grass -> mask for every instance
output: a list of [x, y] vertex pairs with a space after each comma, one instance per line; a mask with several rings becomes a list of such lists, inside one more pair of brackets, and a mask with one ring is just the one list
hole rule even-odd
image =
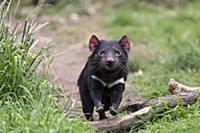
[[[102, 12], [98, 10], [98, 15], [102, 15], [100, 25], [107, 30], [111, 38], [118, 38], [123, 34], [127, 34], [133, 42], [132, 52], [130, 54], [130, 59], [129, 68], [131, 72], [136, 72], [140, 70], [143, 72], [142, 75], [137, 75], [130, 74], [128, 79], [132, 85], [132, 91], [142, 94], [146, 98], [158, 96], [168, 95], [169, 93], [167, 89], [169, 79], [173, 78], [181, 82], [190, 86], [199, 86], [200, 68], [199, 61], [200, 63], [200, 29], [199, 31], [200, 23], [200, 3], [196, 0], [189, 0], [186, 5], [169, 7], [165, 5], [156, 5], [150, 2], [129, 1], [129, 2], [120, 1], [112, 7], [107, 7], [106, 4]], [[36, 83], [32, 83], [33, 81], [28, 81], [28, 89], [31, 83], [39, 90], [41, 90], [40, 96], [35, 95], [37, 100], [29, 100], [29, 104], [23, 104], [24, 100], [19, 100], [11, 101], [1, 102], [0, 115], [2, 115], [1, 126], [4, 132], [14, 131], [19, 132], [26, 130], [29, 132], [44, 132], [71, 132], [95, 132], [86, 125], [85, 125], [77, 118], [70, 117], [68, 113], [63, 111], [57, 107], [51, 89], [55, 89], [47, 82], [49, 81], [40, 78], [35, 80], [38, 74], [32, 77]], [[157, 116], [151, 121], [147, 120], [144, 129], [141, 129], [137, 132], [156, 133], [171, 133], [175, 132], [180, 133], [189, 133], [198, 132], [200, 117], [199, 106], [200, 104], [198, 100], [194, 105], [185, 107], [179, 106], [164, 113], [161, 118]], [[65, 16], [68, 13], [75, 12], [79, 14], [87, 12], [84, 6], [80, 6], [77, 2], [69, 4], [69, 6], [63, 7], [63, 1], [53, 9], [47, 9], [47, 13], [56, 15], [59, 10], [59, 15]], [[28, 96], [27, 91], [22, 90], [22, 96]], [[29, 90], [31, 95], [35, 96], [34, 91]], [[133, 126], [130, 132], [136, 131]], [[25, 85], [19, 79], [19, 83]], [[10, 98], [2, 98], [4, 99], [11, 99]], [[48, 92], [42, 90], [48, 90]]]
[[[190, 1], [185, 6], [181, 7], [168, 8], [167, 6], [159, 5], [143, 2], [123, 3], [123, 6], [118, 5], [103, 13], [105, 17], [104, 23], [100, 23], [108, 29], [108, 34], [113, 38], [119, 38], [123, 32], [127, 34], [134, 43], [130, 57], [129, 69], [133, 72], [140, 70], [142, 70], [142, 75], [136, 75], [130, 74], [128, 79], [132, 84], [132, 88], [134, 92], [141, 94], [146, 98], [165, 95], [169, 94], [168, 89], [168, 81], [173, 78], [189, 86], [199, 86], [200, 68], [199, 64], [200, 60], [199, 58], [200, 54], [200, 30], [196, 27], [200, 27], [200, 3], [196, 1]], [[198, 111], [199, 107], [199, 102], [194, 105], [186, 107], [178, 107], [174, 109], [170, 109], [171, 113], [163, 115], [163, 119], [157, 119], [154, 121], [147, 122], [145, 129], [140, 132], [155, 133], [171, 133], [175, 132], [180, 133], [191, 133], [196, 132], [199, 127], [199, 118], [200, 112]], [[134, 129], [129, 132], [135, 131]]]
[[[196, 12], [200, 11], [199, 10], [200, 4], [197, 2], [191, 2], [183, 8], [176, 7], [172, 9], [162, 6], [156, 6], [152, 4], [146, 3], [138, 3], [134, 5], [129, 4], [120, 7], [115, 10], [108, 12], [103, 13], [109, 16], [105, 20], [104, 26], [108, 28], [111, 36], [117, 38], [123, 33], [126, 33], [134, 42], [132, 51], [130, 54], [130, 62], [129, 66], [130, 70], [136, 70], [140, 69], [143, 70], [143, 75], [135, 77], [135, 76], [130, 78], [130, 81], [134, 83], [134, 85], [137, 89], [135, 90], [142, 90], [139, 92], [145, 92], [145, 96], [155, 96], [164, 95], [168, 93], [162, 90], [162, 88], [167, 82], [170, 78], [174, 78], [184, 82], [183, 83], [189, 84], [198, 85], [194, 80], [191, 75], [198, 75], [199, 67], [199, 38], [200, 34], [198, 29], [200, 17]], [[158, 93], [156, 94], [154, 93], [154, 89]], [[148, 91], [145, 87], [149, 87]]]
[[147, 125], [146, 129], [140, 132], [148, 133], [152, 132], [161, 133], [171, 133], [175, 132], [182, 133], [192, 133], [197, 131], [200, 125], [199, 126], [200, 116], [199, 105], [200, 105], [199, 101], [192, 106], [185, 107], [181, 106], [177, 106], [176, 108], [170, 110], [164, 114], [162, 119], [155, 119], [155, 121], [148, 124]]
[[3, 105], [1, 105], [0, 113], [0, 127], [1, 127], [0, 131], [3, 132], [42, 132], [46, 133], [53, 132], [57, 133], [58, 132], [70, 132], [75, 133], [80, 132], [91, 133], [95, 132], [90, 127], [83, 123], [81, 119], [77, 118], [70, 117], [69, 115], [62, 110], [57, 107], [55, 102], [50, 98], [47, 98], [40, 101], [33, 103], [31, 103], [31, 105], [22, 104], [19, 100], [19, 102], [7, 102]]
[[[53, 132], [73, 132], [71, 133], [84, 132], [91, 133], [96, 132], [79, 118], [71, 115], [70, 114], [68, 109], [64, 110], [59, 107], [56, 102], [57, 100], [55, 96], [59, 91], [60, 89], [51, 84], [48, 79], [45, 70], [38, 72], [38, 68], [42, 65], [41, 62], [45, 59], [47, 55], [45, 54], [47, 49], [43, 48], [36, 53], [32, 53], [31, 50], [34, 46], [35, 40], [34, 35], [36, 27], [27, 21], [25, 21], [23, 29], [18, 29], [19, 27], [13, 29], [5, 25], [8, 23], [7, 16], [7, 12], [9, 9], [10, 4], [6, 7], [1, 2], [0, 9], [0, 74], [0, 132], [16, 132], [14, 133], [23, 132], [42, 132], [46, 133]], [[24, 31], [19, 35], [19, 31]]]
[[[28, 7], [33, 9], [31, 13], [32, 14], [34, 13], [35, 15], [40, 16], [46, 15], [46, 14], [54, 16], [55, 15], [59, 14], [59, 15], [64, 17], [68, 19], [72, 13], [75, 13], [79, 15], [87, 15], [88, 13], [86, 6], [87, 4], [91, 4], [91, 2], [89, 1], [70, 0], [69, 1], [61, 0], [56, 3], [56, 5], [47, 4], [49, 3], [47, 2], [42, 2], [40, 1], [37, 6], [34, 7], [31, 2], [30, 0], [22, 0], [24, 1], [20, 1], [20, 3], [19, 7], [25, 8], [23, 7]], [[16, 15], [16, 17], [20, 18], [24, 18], [28, 16], [26, 16], [25, 17], [23, 12], [19, 10]], [[13, 8], [15, 8], [18, 2], [19, 1], [13, 1]]]

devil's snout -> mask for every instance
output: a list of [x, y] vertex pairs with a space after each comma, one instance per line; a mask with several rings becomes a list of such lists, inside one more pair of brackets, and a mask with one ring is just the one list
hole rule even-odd
[[114, 64], [114, 59], [112, 57], [108, 57], [110, 58], [107, 58], [106, 63], [106, 65], [111, 66]]

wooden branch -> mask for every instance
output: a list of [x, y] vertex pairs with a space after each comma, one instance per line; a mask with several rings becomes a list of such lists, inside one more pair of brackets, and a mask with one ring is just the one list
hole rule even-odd
[[138, 119], [138, 117], [143, 117], [147, 115], [150, 111], [156, 109], [154, 108], [159, 108], [167, 105], [169, 107], [174, 107], [178, 105], [190, 105], [194, 103], [200, 95], [200, 88], [198, 87], [189, 87], [182, 84], [172, 79], [171, 79], [169, 83], [169, 90], [172, 94], [173, 95], [162, 96], [164, 97], [151, 98], [147, 100], [135, 102], [122, 107], [120, 110], [120, 112], [126, 111], [129, 112], [135, 112], [123, 116], [112, 119], [107, 119], [100, 121], [98, 121], [90, 122], [90, 125], [94, 127], [98, 130], [103, 131], [101, 130], [114, 131], [123, 131], [132, 125], [136, 123], [142, 119]]
[[173, 94], [177, 94], [183, 92], [191, 92], [200, 91], [200, 87], [191, 87], [184, 85], [180, 83], [179, 83], [173, 79], [172, 78], [169, 82], [169, 90], [168, 88], [169, 92], [171, 92]]
[[190, 87], [182, 84], [178, 82], [173, 79], [172, 78], [169, 82], [169, 92], [177, 95], [170, 95], [162, 97], [155, 98], [151, 98], [147, 100], [134, 102], [135, 103], [129, 103], [129, 104], [122, 107], [118, 110], [121, 112], [125, 111], [132, 112], [136, 111], [143, 108], [143, 107], [155, 105], [153, 106], [162, 106], [163, 103], [168, 103], [168, 106], [170, 107], [174, 107], [177, 105], [177, 101], [179, 105], [181, 101], [182, 103], [183, 104], [191, 104], [195, 101], [198, 96], [200, 96], [200, 87]]
[[133, 113], [128, 114], [123, 116], [111, 119], [107, 119], [99, 121], [96, 121], [90, 122], [90, 125], [94, 127], [96, 129], [100, 131], [106, 130], [107, 131], [124, 131], [129, 127], [131, 126], [129, 125], [134, 125], [134, 123], [135, 123], [141, 118], [139, 117], [143, 117], [147, 114], [152, 110], [152, 107], [148, 106], [150, 107], [146, 107], [137, 111]]

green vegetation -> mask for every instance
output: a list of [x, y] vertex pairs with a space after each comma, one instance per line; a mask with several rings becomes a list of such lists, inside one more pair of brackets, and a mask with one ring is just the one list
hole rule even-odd
[[[200, 9], [200, 3], [196, 1], [188, 2], [185, 6], [181, 7], [168, 8], [168, 7], [160, 5], [160, 6], [148, 3], [142, 2], [124, 3], [123, 6], [117, 6], [115, 10], [104, 11], [104, 15], [108, 15], [103, 25], [109, 29], [109, 35], [118, 38], [122, 33], [126, 33], [133, 41], [133, 47], [130, 59], [129, 67], [131, 71], [139, 70], [143, 71], [142, 75], [137, 75], [130, 74], [129, 80], [133, 85], [133, 91], [142, 94], [147, 98], [150, 97], [167, 95], [168, 93], [167, 84], [171, 77], [185, 84], [192, 86], [199, 86], [200, 68], [200, 31], [198, 27], [200, 27]], [[197, 131], [199, 127], [200, 116], [199, 107], [199, 102], [194, 105], [186, 107], [178, 107], [174, 109], [170, 109], [168, 114], [164, 114], [162, 119], [157, 119], [147, 123], [146, 128], [140, 132], [155, 133], [171, 133], [175, 132], [182, 133], [192, 133]]]
[[167, 94], [166, 84], [170, 78], [174, 78], [184, 83], [194, 85], [198, 85], [198, 80], [199, 74], [198, 72], [200, 67], [199, 63], [200, 59], [198, 58], [200, 54], [200, 43], [199, 45], [200, 32], [197, 27], [200, 27], [200, 17], [198, 13], [199, 12], [200, 2], [191, 2], [183, 8], [182, 7], [178, 7], [171, 9], [164, 6], [157, 6], [152, 4], [146, 3], [142, 3], [126, 4], [110, 12], [104, 12], [105, 15], [107, 15], [106, 20], [104, 25], [109, 28], [109, 35], [118, 38], [122, 33], [126, 33], [133, 41], [133, 47], [132, 52], [130, 56], [130, 70], [134, 70], [141, 69], [144, 75], [131, 77], [130, 79], [134, 84], [134, 89], [140, 92], [143, 92], [145, 96], [158, 96]]
[[[157, 96], [161, 96], [169, 94], [167, 89], [170, 78], [173, 78], [185, 84], [192, 86], [200, 86], [199, 80], [200, 74], [200, 1], [196, 0], [187, 1], [186, 4], [169, 6], [166, 0], [164, 5], [160, 0], [149, 0], [137, 1], [139, 0], [127, 1], [116, 0], [112, 1], [103, 1], [104, 5], [103, 9], [99, 9], [96, 15], [102, 16], [99, 25], [108, 30], [108, 35], [112, 38], [119, 38], [123, 33], [128, 35], [133, 42], [133, 47], [130, 55], [129, 70], [134, 73], [140, 70], [144, 73], [140, 75], [129, 74], [129, 80], [132, 84], [132, 90], [137, 93], [141, 94], [147, 98]], [[31, 55], [29, 50], [31, 46], [32, 42], [31, 34], [26, 33], [27, 37], [21, 42], [11, 34], [7, 34], [9, 30], [6, 28], [2, 19], [1, 25], [0, 44], [0, 126], [0, 132], [95, 132], [91, 128], [81, 122], [79, 118], [75, 118], [69, 114], [67, 110], [64, 111], [57, 106], [54, 95], [58, 90], [47, 80], [45, 73], [38, 73], [36, 70], [42, 59], [44, 50], [37, 55]], [[137, 130], [138, 132], [151, 133], [191, 133], [198, 132], [200, 120], [200, 103], [198, 100], [194, 105], [185, 107], [179, 106], [173, 109], [167, 109], [168, 111], [161, 115], [154, 117], [152, 121], [146, 120], [144, 129]], [[65, 16], [75, 12], [81, 15], [87, 15], [87, 6], [77, 1], [74, 2], [61, 0], [57, 5], [45, 7], [42, 13], [48, 13], [51, 15], [56, 15]], [[136, 131], [135, 124], [130, 132]], [[98, 1], [85, 1], [92, 4]], [[108, 7], [112, 2], [115, 3], [112, 7]], [[28, 5], [29, 1], [26, 0], [25, 5]], [[161, 3], [155, 5], [156, 1]], [[104, 2], [110, 2], [107, 4]]]
[[200, 106], [200, 102], [198, 101], [192, 106], [185, 107], [181, 106], [177, 106], [176, 108], [170, 110], [161, 115], [163, 116], [162, 119], [156, 119], [156, 115], [155, 117], [153, 121], [154, 122], [146, 122], [148, 123], [146, 129], [141, 132], [148, 133], [155, 133], [153, 132], [160, 133], [171, 133], [175, 132], [180, 133], [193, 133], [198, 131], [200, 118], [200, 112], [199, 110]]
[[38, 67], [41, 63], [45, 56], [45, 52], [47, 49], [43, 48], [36, 54], [30, 53], [31, 49], [34, 45], [34, 40], [33, 35], [35, 30], [33, 26], [26, 21], [23, 28], [23, 32], [22, 37], [18, 35], [17, 27], [13, 29], [5, 25], [8, 23], [7, 19], [7, 12], [9, 4], [7, 8], [1, 4], [0, 7], [0, 47], [0, 114], [0, 131], [5, 133], [10, 132], [40, 132], [44, 133], [55, 132], [71, 132], [75, 133], [80, 132], [95, 132], [89, 126], [83, 123], [80, 119], [70, 115], [68, 110], [64, 110], [57, 106], [55, 94], [58, 92], [59, 88], [57, 88], [50, 83], [46, 77], [45, 71], [38, 72]]

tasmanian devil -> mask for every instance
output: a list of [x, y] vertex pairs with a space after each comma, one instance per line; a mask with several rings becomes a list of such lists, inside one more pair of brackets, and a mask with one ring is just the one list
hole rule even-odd
[[82, 104], [82, 108], [87, 120], [93, 120], [93, 113], [94, 105], [96, 108], [96, 112], [98, 112], [100, 120], [107, 118], [105, 112], [109, 110], [110, 114], [115, 115], [117, 114], [117, 110], [120, 103], [122, 99], [122, 94], [125, 88], [125, 82], [127, 78], [128, 70], [127, 66], [128, 60], [128, 53], [130, 49], [130, 43], [126, 35], [122, 36], [120, 40], [100, 40], [94, 35], [92, 35], [89, 42], [89, 48], [92, 53], [89, 57], [87, 62], [80, 75], [78, 81], [79, 91], [81, 98]]

